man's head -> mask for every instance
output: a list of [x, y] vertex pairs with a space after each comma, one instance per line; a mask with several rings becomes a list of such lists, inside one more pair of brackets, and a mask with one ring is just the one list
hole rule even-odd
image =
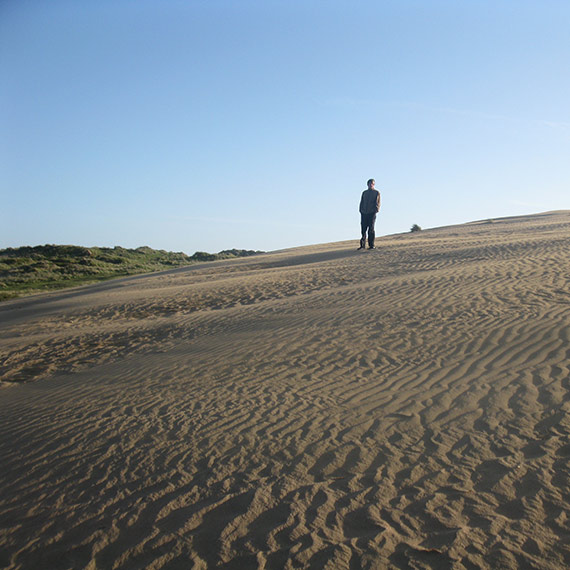
[[368, 189], [370, 189], [374, 188], [375, 184], [375, 180], [373, 179], [369, 179], [367, 182]]

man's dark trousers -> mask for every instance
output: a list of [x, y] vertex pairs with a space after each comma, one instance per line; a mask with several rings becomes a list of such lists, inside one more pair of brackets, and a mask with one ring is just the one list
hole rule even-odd
[[360, 246], [363, 248], [365, 245], [366, 239], [366, 235], [368, 232], [368, 243], [369, 247], [374, 247], [375, 233], [375, 222], [377, 213], [371, 213], [369, 214], [361, 214], [361, 235]]

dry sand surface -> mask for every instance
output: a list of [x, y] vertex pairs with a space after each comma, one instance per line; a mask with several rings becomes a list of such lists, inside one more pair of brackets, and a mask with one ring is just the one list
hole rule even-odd
[[300, 248], [249, 258], [207, 264], [2, 303], [1, 307], [0, 372], [5, 383], [0, 391], [0, 567], [14, 569], [193, 569], [526, 568], [570, 568], [570, 287], [570, 212], [566, 211], [455, 226], [378, 239], [376, 251], [355, 252], [357, 241]]

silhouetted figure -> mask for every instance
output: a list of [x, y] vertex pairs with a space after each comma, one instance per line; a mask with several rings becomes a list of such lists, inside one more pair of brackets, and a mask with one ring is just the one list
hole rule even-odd
[[368, 243], [369, 249], [374, 249], [375, 233], [375, 224], [376, 216], [380, 209], [380, 192], [375, 187], [375, 180], [371, 179], [367, 181], [368, 188], [362, 194], [359, 210], [361, 215], [361, 233], [360, 246], [358, 250], [364, 249], [366, 242], [366, 234], [368, 234]]

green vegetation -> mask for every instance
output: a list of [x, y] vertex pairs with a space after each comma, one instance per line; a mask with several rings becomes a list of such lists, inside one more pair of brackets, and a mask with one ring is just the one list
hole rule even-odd
[[215, 255], [200, 251], [191, 256], [181, 252], [175, 253], [143, 247], [135, 249], [127, 249], [120, 247], [108, 248], [54, 245], [12, 248], [0, 250], [0, 301], [32, 293], [57, 289], [105, 280], [118, 277], [147, 273], [189, 265], [197, 262], [210, 261], [253, 255], [261, 252], [246, 250], [224, 250]]
[[417, 224], [413, 224], [413, 225], [410, 230], [412, 232], [417, 232], [422, 230], [422, 228]]

